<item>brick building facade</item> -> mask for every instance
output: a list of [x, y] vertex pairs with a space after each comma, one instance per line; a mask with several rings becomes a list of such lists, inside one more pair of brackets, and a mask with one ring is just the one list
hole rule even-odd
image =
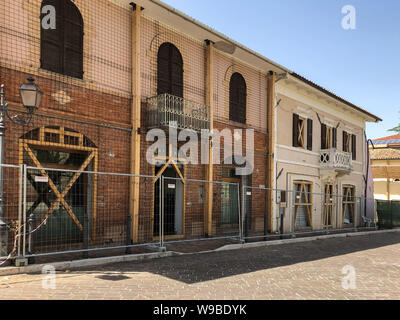
[[[267, 188], [276, 188], [275, 160], [276, 108], [275, 78], [290, 71], [160, 2], [153, 0], [140, 0], [135, 4], [125, 0], [30, 0], [4, 0], [0, 13], [3, 18], [0, 22], [0, 82], [5, 84], [10, 113], [23, 112], [17, 89], [29, 75], [34, 77], [44, 94], [42, 105], [29, 125], [20, 127], [7, 120], [6, 149], [6, 163], [69, 170], [167, 177], [165, 201], [173, 202], [167, 236], [172, 239], [190, 239], [228, 234], [232, 225], [239, 224], [237, 213], [230, 212], [239, 210], [243, 189], [237, 189], [239, 185]], [[128, 217], [132, 219], [131, 227], [132, 243], [139, 243], [157, 240], [159, 191], [157, 179], [149, 177], [113, 176], [98, 174], [82, 174], [72, 185], [59, 181], [59, 193], [65, 188], [74, 188], [75, 183], [85, 186], [71, 193], [84, 193], [84, 199], [69, 199], [77, 205], [61, 209], [63, 214], [73, 219], [74, 210], [81, 211], [78, 221], [88, 215], [92, 228], [91, 241], [117, 241], [124, 237]], [[146, 152], [153, 142], [146, 141], [147, 133], [154, 127], [164, 127], [163, 117], [172, 115], [180, 128], [205, 129], [230, 129], [232, 141], [236, 141], [235, 129], [254, 131], [254, 146], [246, 146], [246, 133], [242, 138], [241, 156], [254, 152], [254, 167], [251, 175], [239, 177], [234, 174], [235, 164], [227, 165], [221, 151], [221, 165], [188, 164], [176, 159], [177, 165], [150, 164], [146, 158]], [[247, 212], [246, 229], [256, 234], [277, 231], [273, 191], [263, 191], [246, 198]], [[8, 221], [17, 220], [17, 213], [10, 203], [15, 203], [17, 194], [6, 186], [8, 204], [6, 214]], [[56, 30], [41, 28], [43, 21], [51, 12], [47, 5], [56, 8]], [[214, 181], [232, 183], [231, 187], [200, 182], [196, 184], [188, 180]], [[39, 191], [31, 189], [28, 193], [28, 201], [32, 206]], [[43, 206], [36, 210], [39, 217], [49, 213], [48, 208]], [[167, 109], [166, 100], [173, 101], [172, 109]], [[206, 148], [212, 151], [212, 138]], [[197, 149], [200, 160], [201, 146]], [[149, 118], [156, 122], [150, 126]]]

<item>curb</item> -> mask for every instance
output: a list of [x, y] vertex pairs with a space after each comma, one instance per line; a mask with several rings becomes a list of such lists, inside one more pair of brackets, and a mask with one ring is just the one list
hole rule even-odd
[[0, 276], [23, 274], [41, 273], [43, 268], [44, 267], [50, 265], [55, 268], [56, 271], [64, 271], [84, 267], [91, 267], [124, 262], [140, 261], [153, 259], [157, 259], [175, 256], [177, 255], [176, 253], [171, 251], [172, 252], [164, 252], [143, 254], [133, 255], [129, 255], [109, 257], [89, 259], [85, 260], [79, 260], [63, 262], [59, 262], [44, 264], [33, 265], [21, 267], [10, 267], [0, 268]]
[[395, 229], [391, 230], [368, 231], [362, 232], [327, 235], [316, 236], [312, 237], [280, 240], [276, 240], [263, 242], [258, 242], [242, 244], [237, 244], [227, 245], [223, 247], [216, 249], [215, 252], [234, 250], [250, 248], [264, 247], [285, 244], [298, 243], [309, 242], [318, 240], [322, 240], [334, 238], [340, 238], [353, 237], [378, 234], [389, 233], [400, 232], [400, 229]]

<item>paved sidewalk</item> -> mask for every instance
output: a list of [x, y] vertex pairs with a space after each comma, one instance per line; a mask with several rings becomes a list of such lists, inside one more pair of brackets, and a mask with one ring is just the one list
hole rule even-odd
[[[294, 299], [400, 299], [400, 232], [354, 237], [340, 238], [231, 251], [181, 256], [149, 261], [124, 263], [57, 273], [55, 289], [42, 289], [44, 275], [17, 275], [0, 278], [0, 299], [131, 299]], [[342, 286], [342, 269], [346, 266], [352, 266], [356, 273], [356, 288], [345, 290]]]

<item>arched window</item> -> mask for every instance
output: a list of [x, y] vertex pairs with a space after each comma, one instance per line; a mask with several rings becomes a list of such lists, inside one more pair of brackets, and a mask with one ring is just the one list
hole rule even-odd
[[182, 56], [178, 49], [173, 44], [169, 43], [165, 43], [160, 46], [158, 53], [158, 95], [166, 93], [179, 97], [183, 98], [183, 61]]
[[[83, 79], [83, 38], [84, 32], [82, 15], [79, 10], [73, 2], [69, 0], [43, 0], [42, 7], [49, 5], [53, 6], [56, 11], [56, 29], [44, 29], [41, 25], [41, 68], [68, 76]], [[41, 21], [48, 13], [42, 13]]]
[[242, 75], [238, 73], [234, 73], [231, 78], [230, 83], [230, 87], [229, 110], [229, 120], [241, 123], [246, 123], [246, 115], [247, 93], [247, 88], [245, 80]]

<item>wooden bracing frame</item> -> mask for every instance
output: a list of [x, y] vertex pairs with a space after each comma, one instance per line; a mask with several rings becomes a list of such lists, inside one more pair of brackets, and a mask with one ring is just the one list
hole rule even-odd
[[306, 122], [304, 118], [299, 117], [298, 126], [298, 142], [300, 147], [304, 148], [305, 146], [305, 122]]
[[[186, 200], [186, 180], [185, 182], [186, 170], [184, 165], [183, 170], [183, 174], [176, 163], [178, 162], [187, 163], [187, 159], [181, 159], [168, 156], [157, 156], [152, 160], [159, 160], [166, 161], [164, 165], [156, 174], [157, 178], [153, 178], [153, 186], [157, 182], [168, 167], [172, 165], [179, 176], [183, 185], [183, 205], [182, 209], [183, 209], [182, 215], [183, 217], [183, 221], [185, 221], [186, 213], [185, 198]], [[171, 236], [167, 236], [166, 239], [184, 238], [183, 237], [186, 231], [185, 223], [183, 223], [183, 235]], [[169, 155], [173, 154], [172, 153], [172, 147], [173, 146], [169, 145]], [[160, 237], [153, 237], [154, 240], [158, 240]], [[154, 187], [153, 189], [153, 198], [154, 196]], [[154, 218], [152, 222], [154, 225]]]
[[354, 216], [355, 208], [355, 196], [354, 198], [355, 192], [355, 187], [353, 186], [344, 186], [343, 189], [344, 193], [343, 204], [342, 215], [343, 213], [343, 222], [346, 214], [346, 209], [348, 206], [351, 218], [351, 223], [354, 223], [355, 215]]
[[[326, 185], [325, 183], [324, 198], [324, 225], [327, 226], [331, 226], [333, 225], [333, 221], [332, 219], [334, 203], [333, 198], [333, 184], [327, 183]], [[330, 222], [328, 225], [328, 221]]]
[[326, 126], [328, 127], [326, 127], [326, 132], [325, 143], [326, 149], [331, 149], [332, 147], [332, 129], [334, 128]]
[[[181, 159], [168, 156], [158, 156], [154, 158], [158, 160], [166, 161], [164, 165], [159, 171], [156, 175], [157, 177], [161, 177], [164, 172], [168, 167], [168, 166], [172, 165], [176, 171], [182, 181], [183, 184], [185, 184], [185, 180], [184, 176], [178, 166], [177, 162], [187, 163], [187, 159]], [[169, 153], [171, 156], [172, 152], [172, 147], [173, 146], [169, 145]], [[158, 178], [154, 178], [152, 183], [156, 183], [158, 180]]]
[[[306, 207], [309, 225], [312, 226], [312, 193], [311, 195], [312, 189], [312, 183], [306, 182], [295, 182], [295, 186], [300, 184], [300, 190], [295, 192], [295, 196], [297, 197], [300, 193], [300, 198], [298, 202], [297, 200], [299, 199], [295, 198], [295, 210], [294, 221], [297, 221], [297, 216], [299, 207], [302, 206]], [[304, 202], [302, 202], [303, 197], [301, 196], [304, 195]], [[309, 186], [309, 191], [307, 191], [307, 186]]]
[[[94, 160], [94, 171], [96, 172], [98, 168], [98, 152], [97, 148], [84, 147], [83, 143], [84, 139], [82, 134], [73, 132], [65, 132], [64, 128], [56, 129], [51, 129], [41, 127], [39, 135], [39, 140], [20, 139], [20, 162], [23, 163], [23, 151], [25, 150], [35, 166], [39, 169], [42, 176], [47, 178], [49, 186], [58, 199], [52, 203], [44, 217], [43, 221], [49, 218], [54, 212], [60, 203], [62, 204], [68, 214], [73, 220], [79, 229], [83, 232], [83, 227], [77, 218], [69, 204], [65, 201], [65, 197], [79, 178], [84, 170], [86, 170], [90, 163]], [[82, 151], [90, 153], [87, 158], [77, 171], [69, 182], [64, 190], [60, 193], [56, 186], [47, 173], [43, 166], [33, 152], [31, 146], [37, 147], [67, 151]], [[97, 175], [94, 176], [93, 197], [93, 227], [94, 229], [97, 216], [96, 213], [97, 206], [96, 202], [97, 196]], [[45, 141], [45, 133], [51, 133], [59, 135], [59, 139], [60, 143], [51, 143]], [[78, 145], [63, 144], [65, 135], [77, 137], [78, 139]]]

